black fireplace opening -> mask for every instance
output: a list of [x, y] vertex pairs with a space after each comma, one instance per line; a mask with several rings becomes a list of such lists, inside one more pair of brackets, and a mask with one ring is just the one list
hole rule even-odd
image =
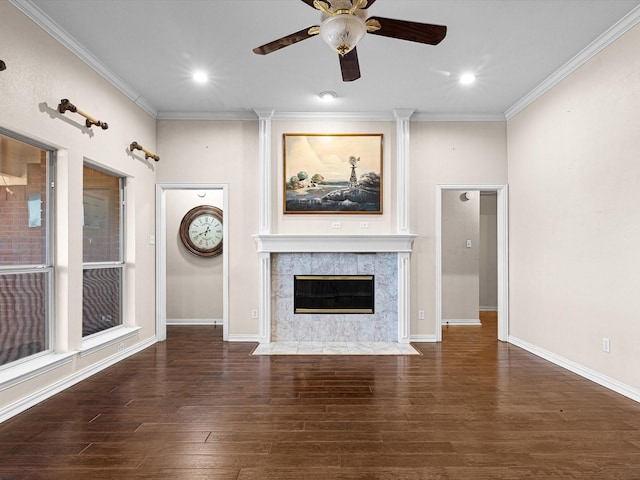
[[374, 314], [374, 275], [294, 275], [294, 313], [299, 314], [315, 313], [320, 314], [334, 314], [338, 313], [351, 314]]

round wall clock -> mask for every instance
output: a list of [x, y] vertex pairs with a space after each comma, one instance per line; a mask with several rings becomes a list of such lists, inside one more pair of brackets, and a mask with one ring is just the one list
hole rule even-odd
[[179, 233], [181, 241], [190, 252], [195, 255], [205, 257], [213, 257], [221, 254], [223, 250], [223, 212], [219, 208], [208, 205], [202, 205], [193, 208], [186, 213], [181, 221]]

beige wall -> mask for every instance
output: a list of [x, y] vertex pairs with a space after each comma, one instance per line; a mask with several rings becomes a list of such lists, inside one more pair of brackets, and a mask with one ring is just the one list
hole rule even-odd
[[166, 315], [168, 323], [193, 322], [199, 323], [203, 321], [222, 320], [223, 316], [223, 256], [209, 257], [199, 257], [189, 252], [180, 241], [179, 230], [182, 219], [189, 210], [200, 205], [213, 205], [225, 212], [222, 190], [166, 190], [166, 201]]
[[[274, 187], [273, 192], [273, 233], [353, 234], [382, 234], [395, 233], [396, 188], [395, 165], [395, 134], [396, 128], [394, 122], [347, 122], [325, 121], [274, 121], [272, 127], [272, 175]], [[307, 215], [301, 214], [283, 214], [283, 137], [284, 133], [366, 133], [383, 135], [383, 154], [382, 181], [383, 215], [323, 214]], [[332, 228], [332, 222], [340, 222], [341, 226], [339, 230]], [[369, 223], [369, 228], [364, 229], [359, 226], [362, 221]]]
[[[2, 101], [0, 112], [0, 127], [43, 143], [59, 151], [56, 172], [56, 300], [56, 349], [59, 353], [76, 351], [82, 347], [82, 239], [82, 196], [83, 161], [87, 160], [127, 177], [127, 258], [125, 323], [142, 327], [138, 334], [124, 341], [126, 349], [155, 336], [155, 250], [149, 239], [154, 232], [154, 212], [155, 166], [127, 150], [133, 139], [151, 150], [155, 149], [155, 121], [80, 60], [57, 42], [6, 1], [0, 1], [0, 34], [1, 56], [8, 68], [0, 74], [0, 94]], [[87, 355], [74, 357], [72, 363], [18, 384], [0, 392], [0, 408], [10, 405], [19, 399], [43, 390], [87, 368], [91, 368], [117, 352], [115, 345]], [[56, 111], [61, 98], [67, 98], [80, 109], [109, 124], [109, 130], [87, 129], [81, 116], [70, 111], [63, 115]]]
[[[395, 122], [272, 121], [272, 233], [396, 233]], [[228, 221], [230, 228], [230, 295], [229, 334], [258, 336], [259, 321], [250, 317], [250, 309], [258, 309], [260, 264], [251, 235], [258, 233], [259, 218], [258, 171], [258, 121], [182, 121], [160, 120], [158, 124], [158, 151], [162, 158], [157, 175], [159, 183], [227, 183], [229, 187]], [[501, 122], [446, 123], [414, 123], [411, 128], [411, 168], [412, 232], [421, 235], [416, 241], [416, 251], [412, 257], [412, 319], [411, 334], [435, 335], [435, 248], [433, 242], [435, 223], [435, 195], [437, 183], [506, 184], [506, 125]], [[287, 133], [380, 133], [384, 134], [383, 155], [383, 215], [283, 215], [282, 210], [282, 134]], [[417, 309], [425, 309], [426, 319], [417, 321]], [[341, 223], [340, 230], [333, 229], [331, 225], [335, 220]], [[367, 230], [359, 227], [362, 221], [370, 222]]]
[[[162, 120], [157, 122], [158, 153], [163, 160], [158, 164], [157, 183], [208, 183], [227, 184], [229, 199], [224, 211], [229, 231], [224, 247], [229, 253], [229, 333], [232, 337], [246, 335], [256, 337], [258, 333], [258, 320], [251, 318], [251, 309], [258, 309], [260, 268], [255, 245], [251, 235], [258, 233], [259, 217], [259, 186], [258, 121], [182, 121]], [[171, 238], [169, 231], [166, 238]]]
[[498, 300], [497, 243], [497, 194], [480, 195], [480, 274], [479, 297], [479, 305], [481, 309], [490, 309], [497, 310]]
[[[410, 166], [411, 188], [410, 194], [411, 232], [418, 235], [414, 245], [411, 263], [411, 336], [435, 337], [435, 293], [436, 271], [435, 248], [435, 218], [436, 184], [498, 185], [507, 183], [506, 126], [505, 122], [413, 122], [411, 126]], [[425, 320], [418, 320], [417, 310], [425, 310]]]
[[[640, 296], [637, 289], [640, 284], [640, 224], [636, 197], [640, 180], [640, 133], [638, 118], [640, 107], [640, 27], [636, 26], [538, 100], [508, 122], [509, 181], [510, 187], [510, 335], [634, 388], [640, 388]], [[602, 337], [610, 338], [611, 353], [602, 352]]]
[[[462, 190], [444, 190], [442, 194], [441, 232], [442, 240], [442, 323], [449, 321], [477, 322], [479, 318], [480, 258], [480, 196], [478, 191], [470, 192], [471, 198], [464, 196], [466, 192]], [[466, 245], [469, 240], [470, 246]]]

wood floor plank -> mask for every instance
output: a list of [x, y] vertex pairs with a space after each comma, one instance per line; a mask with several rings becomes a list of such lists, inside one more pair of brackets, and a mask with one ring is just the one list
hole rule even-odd
[[253, 356], [254, 343], [223, 343], [222, 329], [205, 326], [168, 327], [168, 341], [156, 344], [15, 417], [0, 425], [0, 480], [95, 480], [121, 478], [129, 480], [366, 480], [464, 480], [545, 478], [606, 479], [640, 479], [640, 405], [509, 344], [497, 342], [496, 316], [482, 312], [482, 327], [444, 327], [442, 344], [415, 344], [421, 355], [405, 356]]

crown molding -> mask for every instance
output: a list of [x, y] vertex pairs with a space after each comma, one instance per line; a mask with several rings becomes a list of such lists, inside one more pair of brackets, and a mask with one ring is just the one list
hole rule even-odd
[[530, 92], [519, 100], [505, 112], [506, 119], [509, 120], [546, 93], [557, 84], [595, 56], [633, 27], [640, 22], [640, 5], [629, 13], [560, 68]]
[[346, 121], [394, 122], [395, 118], [392, 111], [386, 112], [298, 112], [290, 112], [276, 111], [274, 114], [274, 120], [288, 120], [311, 121], [317, 120]]
[[111, 71], [90, 52], [56, 23], [38, 7], [29, 0], [8, 0], [12, 4], [49, 34], [60, 43], [83, 61], [112, 85], [120, 91], [138, 106], [152, 117], [156, 118], [157, 113], [154, 107], [138, 92]]
[[224, 111], [202, 112], [158, 112], [155, 119], [162, 120], [191, 120], [214, 121], [235, 121], [258, 120], [259, 116], [258, 111], [250, 110], [240, 110], [236, 111]]
[[503, 113], [470, 114], [441, 114], [416, 112], [411, 117], [411, 122], [504, 122], [506, 119]]
[[[276, 121], [334, 121], [357, 122], [396, 122], [399, 118], [397, 113], [405, 110], [397, 110], [386, 112], [281, 112], [269, 110], [269, 119]], [[220, 121], [257, 120], [263, 110], [255, 109], [243, 111], [193, 112], [158, 112], [156, 116], [157, 120], [197, 120]], [[507, 119], [503, 113], [492, 114], [437, 114], [416, 112], [408, 117], [411, 122], [503, 122]], [[405, 109], [409, 112], [414, 112], [414, 110]]]

